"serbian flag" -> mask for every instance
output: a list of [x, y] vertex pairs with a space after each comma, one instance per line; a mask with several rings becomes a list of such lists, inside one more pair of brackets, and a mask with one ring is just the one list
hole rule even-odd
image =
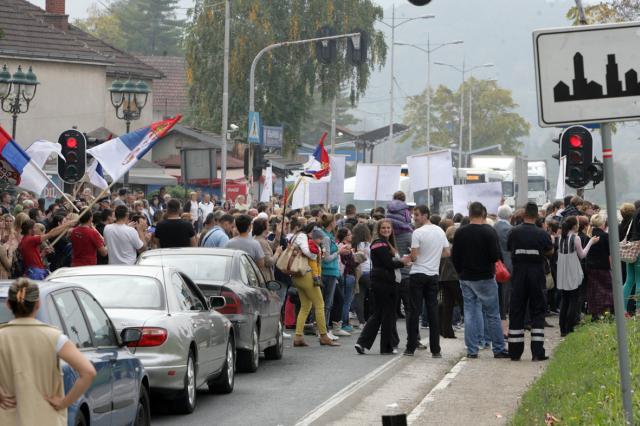
[[98, 161], [94, 159], [92, 163], [89, 166], [87, 170], [87, 174], [89, 178], [89, 182], [95, 186], [99, 188], [104, 190], [109, 186], [108, 183], [104, 177], [103, 171], [102, 167]]
[[328, 177], [330, 173], [330, 161], [329, 156], [324, 146], [324, 142], [327, 136], [327, 132], [324, 132], [312, 156], [309, 157], [309, 161], [303, 166], [304, 170], [301, 175], [315, 178], [317, 180]]
[[109, 174], [114, 182], [118, 180], [130, 170], [145, 154], [151, 150], [160, 139], [166, 135], [177, 122], [182, 118], [179, 114], [178, 116], [162, 121], [156, 122], [151, 125], [115, 138], [101, 144], [91, 149], [87, 150], [100, 164], [104, 170]]
[[42, 169], [12, 138], [1, 126], [0, 129], [0, 180], [7, 181], [11, 184], [32, 192], [39, 196], [50, 181], [47, 175]]

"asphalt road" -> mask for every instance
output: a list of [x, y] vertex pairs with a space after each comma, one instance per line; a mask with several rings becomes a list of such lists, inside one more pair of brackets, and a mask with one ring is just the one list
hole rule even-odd
[[[156, 405], [152, 419], [152, 425], [293, 425], [301, 418], [345, 387], [386, 363], [393, 357], [378, 355], [379, 339], [375, 341], [372, 353], [363, 356], [357, 355], [353, 346], [357, 338], [357, 334], [351, 337], [340, 338], [341, 347], [321, 347], [313, 336], [304, 337], [311, 346], [306, 348], [293, 348], [290, 338], [285, 341], [285, 351], [283, 359], [278, 361], [266, 361], [262, 358], [259, 370], [255, 373], [237, 374], [234, 392], [228, 395], [210, 395], [203, 388], [198, 395], [198, 406], [193, 414], [177, 416], [164, 413]], [[405, 341], [404, 322], [398, 321], [398, 329], [401, 339], [401, 351]]]

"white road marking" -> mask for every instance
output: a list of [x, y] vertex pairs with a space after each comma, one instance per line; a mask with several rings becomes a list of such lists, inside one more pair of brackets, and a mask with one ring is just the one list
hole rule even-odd
[[386, 370], [390, 368], [404, 358], [401, 356], [397, 356], [392, 359], [358, 380], [353, 382], [341, 390], [333, 396], [309, 412], [304, 416], [298, 420], [295, 426], [306, 426], [310, 425], [332, 409], [357, 392], [376, 378]]
[[435, 394], [438, 392], [447, 388], [459, 373], [467, 362], [467, 358], [465, 357], [460, 360], [444, 377], [425, 397], [412, 411], [407, 418], [407, 423], [410, 425], [415, 424], [425, 411], [428, 404], [435, 400]]

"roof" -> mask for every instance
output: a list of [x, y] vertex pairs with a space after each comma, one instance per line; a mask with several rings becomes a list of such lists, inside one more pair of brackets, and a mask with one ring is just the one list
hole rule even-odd
[[162, 276], [163, 270], [169, 267], [151, 265], [95, 265], [91, 266], [86, 266], [69, 268], [67, 267], [58, 269], [53, 273], [51, 274], [49, 279], [55, 279], [64, 280], [65, 277], [81, 276], [110, 275], [121, 275], [140, 276], [157, 277]]
[[[176, 154], [155, 162], [158, 165], [167, 168], [181, 168], [181, 158], [180, 154]], [[228, 155], [227, 158], [227, 169], [240, 169], [244, 168], [244, 164], [243, 160], [238, 159], [232, 156]]]
[[56, 60], [67, 62], [90, 63], [102, 64], [107, 66], [107, 76], [130, 76], [134, 78], [159, 79], [163, 77], [162, 73], [131, 55], [114, 47], [70, 24], [66, 31], [57, 28], [47, 22], [49, 15], [42, 9], [25, 0], [0, 0], [0, 25], [5, 35], [0, 39], [0, 56], [21, 57]]
[[187, 92], [186, 61], [184, 57], [174, 56], [137, 56], [141, 61], [160, 71], [164, 74], [165, 78], [155, 83], [153, 89], [154, 94], [153, 99], [153, 107], [154, 111], [163, 111], [165, 116], [181, 113], [185, 113], [189, 107], [189, 102]]
[[[385, 126], [362, 134], [357, 137], [357, 140], [362, 141], [367, 141], [371, 142], [378, 141], [383, 139], [388, 138], [389, 132], [389, 126]], [[409, 129], [409, 127], [403, 124], [393, 123], [393, 135], [395, 136]]]
[[[341, 124], [336, 124], [336, 131], [339, 132], [343, 133], [344, 135], [353, 137], [357, 137], [359, 133], [345, 126], [339, 125]], [[333, 125], [329, 122], [324, 121], [320, 121], [320, 124], [325, 127], [330, 129]]]
[[[40, 281], [32, 281], [37, 284], [39, 288], [41, 296], [43, 296], [51, 292], [64, 288], [73, 287], [77, 287], [77, 285], [60, 282]], [[0, 289], [8, 289], [14, 280], [2, 280], [0, 283]], [[0, 297], [5, 297], [7, 296], [4, 291], [0, 291]]]
[[[189, 126], [182, 124], [176, 124], [168, 134], [169, 136], [173, 133], [179, 133], [188, 136], [206, 144], [214, 145], [219, 148], [222, 147], [222, 137], [218, 134], [205, 130]], [[232, 148], [232, 144], [228, 144], [228, 148]]]

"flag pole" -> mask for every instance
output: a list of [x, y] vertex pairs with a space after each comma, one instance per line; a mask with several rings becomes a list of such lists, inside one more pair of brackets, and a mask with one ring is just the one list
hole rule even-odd
[[56, 184], [42, 169], [35, 164], [33, 165], [37, 167], [36, 168], [49, 182], [62, 196], [66, 201], [70, 203], [73, 209], [77, 212], [79, 212], [79, 210], [75, 205], [71, 199], [69, 199], [68, 195], [57, 185]]

